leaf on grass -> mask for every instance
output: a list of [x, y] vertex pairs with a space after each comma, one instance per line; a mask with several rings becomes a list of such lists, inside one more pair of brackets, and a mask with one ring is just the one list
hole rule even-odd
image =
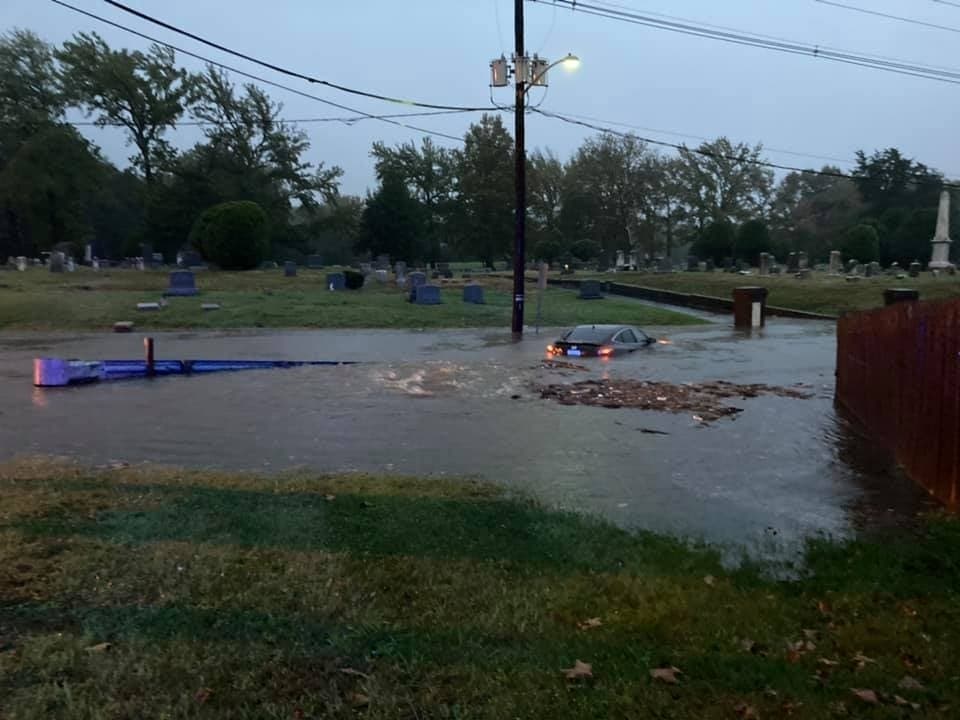
[[683, 674], [681, 670], [675, 667], [671, 666], [667, 668], [656, 668], [650, 670], [650, 675], [652, 679], [669, 684], [678, 684], [679, 682], [677, 675]]
[[703, 578], [705, 584], [709, 586], [714, 586], [714, 585], [716, 581], [715, 577], [711, 575], [708, 575]]
[[199, 704], [205, 704], [210, 698], [213, 692], [210, 688], [200, 688], [194, 695], [194, 700]]
[[595, 618], [590, 618], [578, 623], [577, 626], [580, 630], [587, 630], [599, 627], [603, 625], [602, 620], [598, 617], [593, 617]]
[[585, 663], [577, 659], [572, 668], [561, 669], [567, 680], [571, 680], [588, 679], [593, 677], [592, 669], [592, 665], [588, 663]]
[[856, 664], [856, 670], [859, 671], [863, 670], [867, 664], [875, 664], [877, 661], [866, 656], [862, 652], [858, 652], [853, 658], [853, 659]]
[[910, 676], [905, 676], [898, 684], [898, 688], [906, 690], [923, 690], [925, 689], [924, 685], [914, 678]]
[[346, 675], [356, 676], [364, 678], [369, 680], [369, 675], [353, 668], [347, 667], [345, 668], [340, 668], [339, 672]]
[[833, 667], [839, 665], [841, 662], [833, 660], [826, 658], [822, 657], [818, 659], [818, 664], [822, 665], [826, 667]]
[[759, 720], [759, 715], [754, 707], [744, 703], [740, 703], [734, 707], [734, 711], [738, 717], [744, 720]]
[[370, 704], [370, 698], [362, 693], [351, 693], [348, 697], [351, 706], [355, 708], [364, 707]]
[[85, 649], [87, 652], [96, 653], [101, 653], [109, 651], [112, 647], [112, 644], [108, 642], [104, 642], [92, 646]]
[[851, 693], [864, 703], [875, 705], [879, 703], [879, 700], [876, 692], [870, 689], [861, 689], [851, 688]]
[[920, 703], [911, 702], [902, 697], [898, 695], [894, 695], [893, 698], [895, 704], [902, 707], [909, 707], [915, 710], [920, 710]]

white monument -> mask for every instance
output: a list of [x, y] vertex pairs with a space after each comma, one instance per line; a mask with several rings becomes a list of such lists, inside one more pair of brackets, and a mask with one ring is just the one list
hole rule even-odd
[[938, 213], [935, 236], [932, 241], [932, 258], [929, 264], [929, 269], [949, 269], [952, 265], [949, 260], [949, 256], [951, 240], [949, 236], [949, 219], [950, 197], [949, 191], [943, 190], [940, 196]]

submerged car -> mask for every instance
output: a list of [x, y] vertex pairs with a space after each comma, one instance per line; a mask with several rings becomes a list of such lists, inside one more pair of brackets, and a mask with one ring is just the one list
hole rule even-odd
[[567, 332], [546, 349], [549, 354], [577, 357], [584, 356], [596, 356], [605, 357], [633, 352], [657, 341], [638, 328], [624, 325], [580, 325]]

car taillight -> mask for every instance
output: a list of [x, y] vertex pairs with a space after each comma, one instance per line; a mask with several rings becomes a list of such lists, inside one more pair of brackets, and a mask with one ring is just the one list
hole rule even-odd
[[598, 351], [598, 355], [604, 357], [609, 356], [613, 354], [613, 347], [601, 347]]
[[547, 353], [554, 353], [556, 349], [553, 345], [548, 345], [546, 349]]

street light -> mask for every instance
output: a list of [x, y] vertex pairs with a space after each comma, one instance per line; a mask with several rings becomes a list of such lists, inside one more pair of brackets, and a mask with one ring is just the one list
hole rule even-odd
[[580, 58], [571, 54], [551, 63], [535, 54], [532, 59], [525, 55], [523, 33], [523, 0], [515, 0], [515, 31], [516, 49], [512, 59], [513, 65], [512, 69], [503, 55], [490, 63], [492, 87], [505, 87], [509, 85], [509, 76], [513, 74], [515, 89], [515, 236], [513, 264], [513, 307], [511, 327], [514, 339], [522, 338], [525, 294], [525, 225], [526, 203], [525, 110], [525, 97], [531, 87], [547, 87], [547, 71], [560, 64], [570, 72], [580, 66]]

